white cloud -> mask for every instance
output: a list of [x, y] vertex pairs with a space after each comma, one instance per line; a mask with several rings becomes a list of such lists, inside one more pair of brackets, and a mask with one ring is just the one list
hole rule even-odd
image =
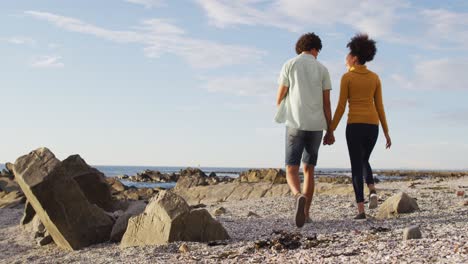
[[41, 56], [35, 59], [31, 64], [32, 67], [37, 68], [62, 68], [65, 66], [63, 62], [61, 62], [62, 58], [63, 57], [57, 56], [51, 56], [47, 55], [45, 56]]
[[26, 11], [25, 13], [37, 19], [44, 20], [68, 31], [92, 35], [104, 39], [120, 43], [138, 43], [142, 45], [145, 53], [148, 57], [156, 58], [167, 53], [176, 55], [187, 61], [192, 66], [198, 68], [212, 68], [238, 64], [257, 62], [261, 57], [265, 55], [265, 52], [254, 48], [244, 46], [224, 44], [208, 40], [198, 39], [190, 37], [184, 30], [167, 20], [159, 19], [150, 19], [142, 21], [141, 25], [132, 31], [124, 30], [111, 30], [96, 26], [71, 17], [67, 17], [50, 13], [33, 11]]
[[447, 59], [442, 59], [419, 61], [414, 67], [414, 71], [413, 76], [410, 77], [399, 74], [393, 74], [391, 77], [401, 88], [429, 90], [460, 90], [467, 89], [468, 77], [467, 73], [468, 71], [468, 59], [461, 58], [451, 59], [445, 58]]
[[149, 9], [150, 8], [159, 7], [165, 4], [165, 1], [163, 0], [125, 0], [126, 2], [141, 5], [145, 6], [144, 7]]
[[269, 74], [261, 74], [253, 76], [252, 75], [246, 76], [222, 76], [205, 78], [205, 77], [200, 78], [202, 83], [202, 87], [208, 91], [212, 92], [230, 94], [240, 96], [249, 96], [266, 97], [271, 98], [272, 104], [273, 102], [276, 91], [277, 86], [276, 81], [277, 75], [275, 74], [267, 75]]
[[22, 45], [33, 45], [37, 42], [35, 40], [29, 37], [17, 36], [12, 36], [14, 37], [10, 37], [3, 39], [7, 42], [11, 44]]
[[270, 1], [248, 0], [235, 1], [225, 0], [197, 0], [197, 2], [205, 11], [211, 23], [219, 27], [224, 27], [232, 25], [259, 25], [272, 26], [287, 29], [291, 31], [296, 31], [303, 30], [311, 25], [320, 26], [327, 26], [339, 24], [346, 25], [358, 31], [364, 31], [374, 36], [389, 36], [392, 31], [393, 25], [397, 22], [399, 15], [399, 9], [403, 8], [407, 6], [406, 1], [402, 0], [365, 1], [357, 2], [354, 0], [330, 0], [326, 1], [312, 0], [307, 1], [297, 0], [276, 0]]
[[468, 35], [468, 13], [464, 13], [442, 9], [423, 9], [413, 6], [406, 0], [359, 1], [351, 0], [330, 0], [326, 1], [312, 0], [305, 1], [301, 0], [241, 0], [237, 1], [225, 0], [195, 0], [204, 11], [211, 24], [221, 28], [238, 25], [259, 25], [275, 27], [295, 32], [309, 30], [310, 26], [334, 30], [338, 26], [343, 25], [359, 32], [365, 32], [376, 38], [398, 43], [433, 49], [450, 48], [467, 49]]

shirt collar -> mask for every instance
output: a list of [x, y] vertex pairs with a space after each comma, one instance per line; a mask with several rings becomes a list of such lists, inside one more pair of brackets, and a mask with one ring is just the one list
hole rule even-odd
[[369, 72], [369, 71], [366, 66], [367, 65], [356, 65], [352, 66], [349, 70], [351, 72], [362, 73], [364, 74]]

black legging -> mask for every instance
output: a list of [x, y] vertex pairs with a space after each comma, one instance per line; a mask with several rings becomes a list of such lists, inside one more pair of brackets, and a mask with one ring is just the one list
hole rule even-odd
[[351, 165], [353, 186], [357, 203], [364, 202], [364, 193], [363, 178], [365, 178], [367, 184], [374, 184], [372, 169], [369, 163], [369, 159], [378, 137], [379, 130], [378, 125], [355, 123], [353, 124], [348, 124], [346, 128], [346, 136]]

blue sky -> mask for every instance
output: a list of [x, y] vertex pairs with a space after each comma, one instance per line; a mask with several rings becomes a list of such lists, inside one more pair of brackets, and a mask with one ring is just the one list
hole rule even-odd
[[[351, 1], [241, 0], [237, 1], [217, 0], [170, 1], [166, 0], [34, 1], [17, 0], [0, 2], [0, 72], [0, 85], [3, 113], [1, 133], [0, 163], [11, 161], [37, 147], [48, 146], [60, 159], [79, 152], [92, 165], [150, 165], [268, 167], [282, 167], [284, 158], [284, 125], [274, 124], [276, 82], [281, 65], [294, 55], [294, 44], [303, 32], [315, 32], [321, 36], [324, 47], [318, 58], [330, 71], [333, 83], [332, 102], [334, 108], [338, 99], [340, 77], [345, 71], [346, 42], [357, 32], [366, 32], [378, 42], [378, 53], [369, 67], [380, 75], [390, 130], [394, 145], [390, 151], [384, 149], [384, 138], [381, 133], [372, 158], [374, 168], [409, 168], [468, 169], [468, 104], [468, 3], [464, 1]], [[345, 117], [336, 133], [336, 145], [321, 148], [318, 167], [347, 168], [349, 161], [344, 135]]]

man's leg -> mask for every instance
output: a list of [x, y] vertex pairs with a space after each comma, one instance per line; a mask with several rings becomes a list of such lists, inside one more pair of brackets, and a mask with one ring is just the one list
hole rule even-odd
[[302, 162], [303, 162], [304, 179], [303, 194], [306, 196], [307, 200], [305, 208], [305, 212], [306, 218], [309, 217], [309, 213], [314, 191], [314, 170], [317, 163], [319, 149], [322, 142], [323, 132], [321, 131], [307, 131], [305, 139], [305, 145]]
[[300, 193], [300, 187], [299, 170], [299, 166], [293, 165], [287, 165], [286, 168], [286, 176], [287, 182], [293, 195], [296, 195]]
[[306, 196], [307, 200], [305, 207], [305, 212], [306, 218], [308, 218], [311, 204], [314, 192], [314, 170], [315, 166], [313, 165], [304, 163], [303, 165], [304, 177], [303, 194]]

